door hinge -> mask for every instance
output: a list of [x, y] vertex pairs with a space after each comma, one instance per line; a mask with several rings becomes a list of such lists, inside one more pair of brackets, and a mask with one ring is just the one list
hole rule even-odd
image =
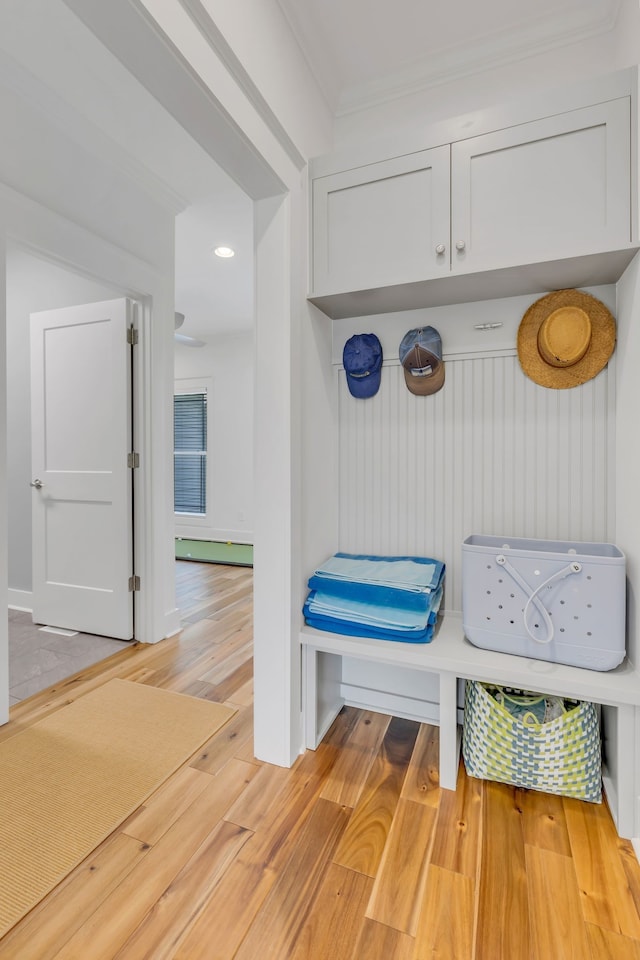
[[127, 453], [127, 468], [139, 468], [140, 464], [140, 459], [139, 454], [135, 452]]
[[139, 340], [138, 330], [132, 325], [130, 325], [127, 330], [127, 344], [134, 345], [138, 344]]
[[140, 590], [140, 578], [138, 575], [134, 575], [129, 578], [128, 583], [128, 588], [129, 592], [134, 592]]

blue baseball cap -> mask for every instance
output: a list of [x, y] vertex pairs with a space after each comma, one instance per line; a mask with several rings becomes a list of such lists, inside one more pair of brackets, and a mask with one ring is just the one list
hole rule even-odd
[[343, 351], [343, 362], [348, 386], [352, 396], [359, 398], [369, 398], [376, 394], [380, 385], [383, 356], [381, 343], [375, 334], [356, 334], [346, 341]]
[[444, 383], [445, 375], [445, 367], [442, 357], [442, 345], [440, 336], [437, 330], [430, 326], [410, 330], [404, 335], [399, 348], [399, 360], [404, 369], [405, 381], [409, 391], [416, 395], [424, 396], [432, 394], [440, 390]]

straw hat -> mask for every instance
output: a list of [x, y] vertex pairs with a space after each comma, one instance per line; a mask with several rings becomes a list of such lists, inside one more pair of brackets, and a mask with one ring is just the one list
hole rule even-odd
[[614, 349], [616, 336], [616, 321], [605, 305], [593, 296], [575, 289], [567, 289], [551, 293], [534, 302], [524, 314], [517, 334], [517, 349], [521, 366], [525, 374], [536, 383], [549, 388], [564, 389], [579, 385], [596, 376], [606, 365]]

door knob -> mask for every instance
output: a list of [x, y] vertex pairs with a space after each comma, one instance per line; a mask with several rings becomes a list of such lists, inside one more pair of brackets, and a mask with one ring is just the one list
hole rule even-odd
[[37, 478], [30, 482], [30, 486], [35, 488], [38, 489], [42, 488], [44, 484], [43, 483], [40, 479]]
[[461, 252], [465, 250], [465, 242], [464, 240], [460, 240], [456, 242], [456, 249]]
[[435, 252], [439, 255], [444, 254], [446, 249], [445, 244], [441, 243], [439, 243], [435, 248]]

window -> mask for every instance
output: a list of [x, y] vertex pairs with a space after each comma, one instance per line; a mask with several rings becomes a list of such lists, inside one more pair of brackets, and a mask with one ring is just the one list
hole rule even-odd
[[207, 507], [206, 488], [207, 460], [207, 392], [198, 392], [174, 395], [174, 513], [205, 515]]

